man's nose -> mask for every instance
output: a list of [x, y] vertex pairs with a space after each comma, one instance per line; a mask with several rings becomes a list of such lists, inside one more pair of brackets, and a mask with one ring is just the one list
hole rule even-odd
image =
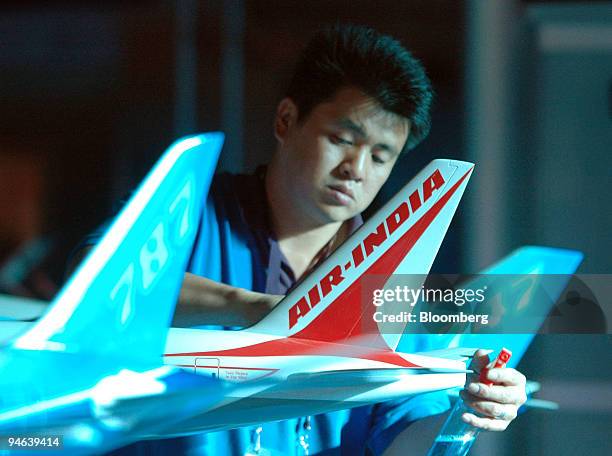
[[367, 151], [364, 146], [361, 148], [357, 148], [347, 154], [340, 166], [340, 174], [345, 179], [359, 181], [363, 180], [364, 176], [367, 157]]

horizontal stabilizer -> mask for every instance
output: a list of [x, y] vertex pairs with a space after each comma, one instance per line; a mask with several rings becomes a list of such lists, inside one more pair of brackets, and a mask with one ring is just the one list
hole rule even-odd
[[424, 352], [414, 353], [419, 355], [454, 360], [458, 360], [463, 361], [473, 357], [474, 354], [477, 350], [477, 348], [469, 348], [457, 347], [453, 348], [434, 350]]
[[34, 321], [40, 317], [47, 309], [49, 304], [48, 302], [20, 297], [1, 294], [0, 297], [0, 321]]
[[269, 398], [286, 398], [290, 397], [313, 401], [321, 401], [335, 403], [341, 408], [346, 408], [349, 403], [354, 405], [362, 403], [368, 403], [394, 399], [422, 393], [453, 388], [463, 385], [467, 374], [472, 372], [462, 367], [462, 363], [456, 363], [458, 367], [404, 368], [376, 368], [337, 370], [295, 374], [288, 376], [286, 381], [262, 392], [257, 396]]
[[[115, 375], [106, 378], [92, 389], [93, 406], [96, 417], [102, 422], [112, 427], [121, 427], [123, 431], [142, 437], [207, 411], [219, 404], [237, 385], [214, 378], [198, 375], [176, 368], [163, 367], [168, 373], [154, 380], [158, 387], [158, 391], [137, 389], [132, 393], [121, 396], [117, 393], [133, 384], [144, 383], [140, 378], [143, 374], [122, 371]], [[174, 410], [170, 415], [167, 410]]]
[[472, 373], [472, 371], [467, 369], [458, 369], [439, 367], [433, 367], [431, 368], [426, 368], [396, 369], [392, 368], [368, 369], [357, 369], [293, 374], [288, 377], [288, 381], [301, 381], [308, 382], [312, 387], [312, 383], [321, 382], [324, 384], [333, 384], [339, 386], [346, 386], [359, 384], [386, 383], [391, 383], [405, 378], [409, 376], [420, 375], [425, 375], [434, 373], [447, 374], [461, 374]]

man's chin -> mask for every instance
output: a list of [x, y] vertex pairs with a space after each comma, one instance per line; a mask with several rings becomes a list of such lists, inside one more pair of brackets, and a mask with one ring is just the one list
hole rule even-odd
[[324, 217], [327, 223], [332, 223], [343, 222], [352, 218], [356, 216], [359, 212], [352, 208], [344, 206], [328, 206], [323, 209]]

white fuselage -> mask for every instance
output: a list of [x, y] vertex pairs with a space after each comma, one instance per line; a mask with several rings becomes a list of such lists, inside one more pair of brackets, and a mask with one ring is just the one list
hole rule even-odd
[[[388, 350], [286, 338], [243, 331], [173, 329], [169, 333], [164, 360], [166, 364], [178, 366], [201, 375], [211, 376], [242, 385], [220, 401], [219, 405], [176, 426], [176, 432], [169, 430], [166, 436], [232, 428], [269, 421], [316, 414], [384, 401], [426, 392], [456, 387], [465, 384], [465, 373], [432, 373], [426, 369], [436, 368], [463, 371], [465, 364], [461, 361], [398, 353]], [[270, 350], [279, 350], [276, 355]]]

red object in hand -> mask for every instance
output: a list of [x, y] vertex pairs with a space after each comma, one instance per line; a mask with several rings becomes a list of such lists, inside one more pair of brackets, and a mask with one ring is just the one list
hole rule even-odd
[[[507, 362], [508, 362], [512, 355], [511, 351], [503, 347], [496, 359], [492, 368], [497, 368], [504, 367]], [[490, 368], [485, 367], [480, 371], [479, 381], [484, 384], [492, 386], [493, 382], [487, 379], [487, 374]]]

